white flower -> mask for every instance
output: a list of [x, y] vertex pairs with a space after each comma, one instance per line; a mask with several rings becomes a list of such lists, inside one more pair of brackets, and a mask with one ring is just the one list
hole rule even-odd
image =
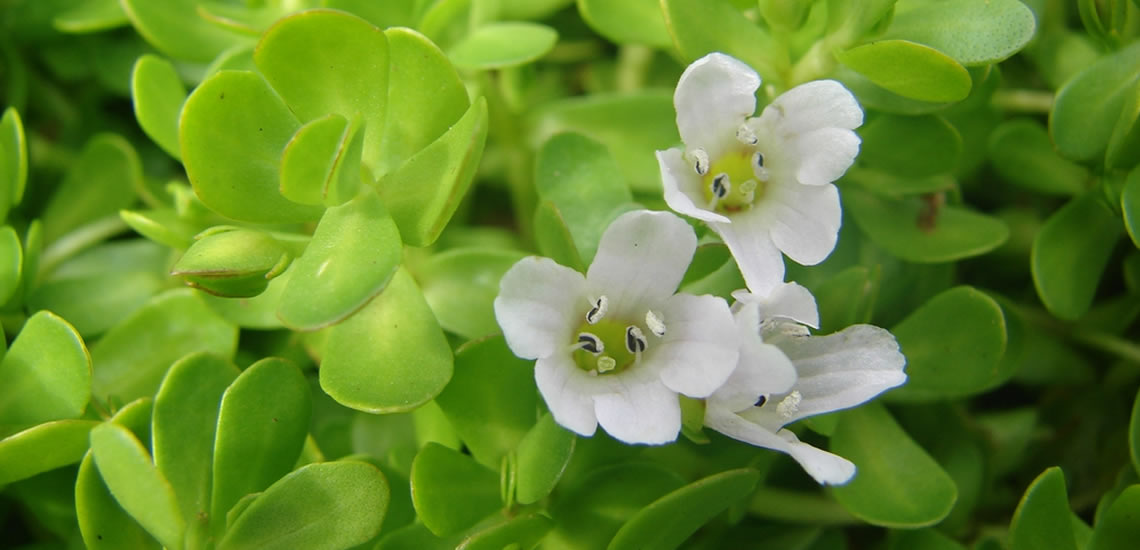
[[737, 333], [728, 304], [722, 298], [674, 293], [695, 252], [696, 238], [690, 225], [668, 212], [633, 211], [618, 217], [601, 237], [595, 259], [584, 276], [547, 258], [529, 257], [517, 262], [503, 277], [493, 306], [508, 345], [517, 356], [535, 360], [536, 384], [558, 424], [582, 435], [591, 436], [599, 423], [612, 437], [628, 443], [662, 444], [675, 440], [682, 424], [678, 394], [699, 398], [710, 396], [727, 378], [739, 360]]
[[863, 123], [863, 112], [850, 92], [838, 82], [830, 80], [808, 82], [786, 92], [769, 104], [758, 117], [753, 117], [760, 78], [749, 66], [725, 54], [712, 53], [692, 63], [681, 76], [674, 95], [678, 129], [686, 148], [657, 151], [667, 204], [675, 211], [705, 221], [719, 234], [734, 255], [750, 291], [764, 293], [784, 281], [784, 266], [780, 251], [799, 263], [812, 266], [824, 260], [834, 248], [842, 219], [837, 189], [831, 183], [843, 175], [859, 151], [860, 138], [852, 131]]
[[855, 466], [848, 460], [799, 441], [795, 434], [782, 427], [802, 418], [852, 407], [906, 381], [905, 360], [894, 337], [886, 330], [868, 325], [855, 325], [828, 336], [810, 336], [804, 324], [818, 324], [814, 298], [800, 285], [789, 283], [778, 287], [767, 297], [738, 293], [736, 319], [742, 340], [740, 362], [726, 384], [706, 400], [705, 425], [734, 439], [789, 454], [820, 484], [843, 484], [855, 474]]

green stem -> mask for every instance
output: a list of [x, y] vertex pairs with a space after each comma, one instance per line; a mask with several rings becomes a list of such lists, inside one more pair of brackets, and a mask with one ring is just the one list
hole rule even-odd
[[995, 92], [992, 100], [994, 105], [1004, 110], [1025, 113], [1047, 113], [1051, 111], [1054, 100], [1054, 94], [1046, 91], [1022, 89], [1008, 89]]
[[1106, 352], [1133, 363], [1140, 365], [1140, 346], [1134, 343], [1119, 337], [1108, 334], [1095, 332], [1075, 332], [1070, 336], [1074, 341], [1091, 348]]
[[616, 87], [619, 92], [633, 92], [644, 87], [645, 78], [653, 58], [654, 51], [648, 47], [640, 45], [626, 45], [621, 47], [618, 53]]
[[859, 521], [834, 500], [818, 493], [811, 493], [766, 487], [763, 487], [753, 494], [749, 507], [749, 512], [754, 515], [766, 518], [799, 523], [808, 523], [820, 525], [848, 525], [860, 523]]
[[129, 226], [116, 214], [92, 222], [80, 227], [65, 235], [45, 249], [40, 259], [39, 272], [39, 277], [49, 274], [61, 263], [72, 256], [111, 237], [128, 230]]

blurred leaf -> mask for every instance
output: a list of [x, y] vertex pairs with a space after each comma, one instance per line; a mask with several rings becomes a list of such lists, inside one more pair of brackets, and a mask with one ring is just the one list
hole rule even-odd
[[640, 44], [662, 49], [670, 48], [673, 43], [665, 23], [660, 4], [654, 0], [629, 0], [618, 2], [603, 0], [577, 0], [577, 6], [583, 20], [594, 30], [608, 39], [619, 44]]
[[411, 276], [403, 269], [399, 269], [385, 289], [354, 315], [331, 329], [320, 371], [321, 388], [341, 404], [359, 410], [376, 413], [404, 412], [413, 409], [437, 396], [452, 376], [453, 362], [450, 348], [431, 311]]
[[101, 476], [119, 504], [151, 534], [168, 548], [181, 548], [185, 524], [183, 516], [172, 488], [161, 472], [156, 469], [145, 447], [128, 429], [108, 421], [93, 429], [90, 434], [92, 454]]
[[1121, 115], [1117, 120], [1107, 145], [1105, 164], [1107, 168], [1120, 168], [1127, 169], [1135, 166], [1140, 155], [1140, 78], [1133, 83], [1132, 89], [1125, 92]]
[[1129, 426], [1129, 433], [1128, 437], [1129, 447], [1132, 463], [1138, 474], [1140, 474], [1140, 393], [1139, 391], [1133, 405]]
[[559, 209], [553, 202], [543, 201], [539, 203], [534, 218], [534, 230], [536, 243], [539, 251], [542, 255], [548, 257], [565, 266], [580, 271], [585, 271], [585, 267], [565, 218]]
[[0, 304], [8, 302], [21, 286], [23, 271], [23, 252], [21, 240], [13, 228], [9, 226], [0, 227]]
[[1140, 248], [1140, 166], [1130, 172], [1126, 179], [1121, 198], [1121, 208], [1123, 212], [1123, 219], [1125, 228], [1133, 243], [1136, 247]]
[[206, 351], [224, 357], [232, 357], [237, 345], [237, 328], [223, 320], [206, 306], [195, 292], [189, 289], [175, 289], [157, 295], [123, 321], [107, 332], [91, 349], [91, 358], [94, 365], [93, 394], [102, 400], [111, 396], [124, 401], [154, 394], [167, 371], [174, 362], [193, 352]]
[[171, 0], [161, 3], [156, 3], [149, 0], [120, 0], [125, 11], [138, 33], [162, 52], [176, 59], [197, 62], [207, 62], [227, 48], [245, 42], [245, 38], [200, 18], [195, 8], [202, 0]]
[[842, 506], [857, 517], [874, 525], [896, 528], [914, 528], [933, 525], [948, 515], [957, 499], [957, 490], [953, 481], [939, 465], [903, 431], [882, 405], [872, 403], [843, 413], [830, 446], [831, 451], [852, 461], [858, 468], [854, 478], [849, 484], [833, 488], [833, 494]]
[[526, 434], [518, 445], [516, 463], [516, 500], [521, 504], [531, 504], [539, 501], [549, 495], [556, 486], [572, 456], [577, 439], [575, 435], [558, 425], [550, 414], [545, 414]]
[[969, 396], [988, 390], [1008, 380], [1017, 364], [1001, 361], [1007, 345], [1006, 323], [1001, 307], [992, 299], [971, 287], [960, 286], [937, 295], [892, 329], [907, 360], [907, 384], [889, 393], [889, 398], [904, 401], [928, 401]]
[[88, 448], [88, 435], [92, 428], [100, 423], [96, 421], [79, 419], [50, 421], [29, 428], [0, 440], [0, 485], [6, 485], [48, 471], [81, 461]]
[[399, 266], [401, 255], [400, 235], [385, 206], [375, 192], [367, 190], [352, 201], [327, 210], [302, 256], [294, 262], [289, 281], [282, 294], [278, 315], [286, 325], [297, 330], [315, 330], [341, 321], [360, 309], [384, 289]]
[[1140, 485], [1132, 485], [1123, 491], [1109, 507], [1103, 515], [1099, 517], [1088, 545], [1088, 550], [1127, 550], [1135, 546], [1136, 542], [1140, 536], [1140, 523], [1136, 520], [1140, 512]]
[[728, 507], [752, 492], [760, 478], [759, 472], [750, 468], [723, 472], [705, 478], [674, 491], [650, 504], [634, 515], [624, 524], [611, 541], [608, 548], [612, 550], [639, 548], [652, 548], [669, 549], [678, 547], [702, 526]]
[[149, 137], [165, 151], [176, 159], [182, 159], [179, 145], [178, 126], [181, 110], [187, 98], [188, 92], [172, 63], [158, 56], [147, 53], [135, 62], [131, 78], [131, 94], [136, 118], [140, 126]]
[[913, 116], [882, 115], [873, 119], [860, 129], [859, 133], [863, 140], [858, 161], [860, 165], [909, 179], [951, 172], [958, 162], [962, 149], [962, 140], [957, 131], [944, 119], [935, 115]]
[[228, 529], [218, 546], [219, 550], [247, 549], [296, 548], [337, 550], [365, 543], [379, 533], [387, 506], [388, 486], [379, 470], [363, 462], [345, 461], [307, 465], [283, 477], [253, 499]]
[[838, 53], [837, 57], [840, 62], [866, 77], [872, 82], [885, 89], [911, 99], [936, 103], [960, 101], [968, 96], [972, 86], [971, 78], [965, 68], [952, 58], [928, 46], [904, 40], [880, 40]]
[[76, 163], [68, 171], [67, 175], [46, 206], [41, 217], [44, 227], [44, 240], [49, 243], [57, 240], [66, 233], [83, 225], [105, 217], [114, 216], [122, 209], [131, 205], [135, 199], [135, 190], [141, 188], [143, 176], [141, 164], [137, 154], [129, 142], [116, 134], [97, 134], [86, 143]]
[[944, 53], [966, 66], [984, 65], [1000, 62], [1018, 52], [1033, 38], [1036, 28], [1034, 13], [1019, 0], [960, 0], [953, 3], [933, 2], [901, 2], [897, 5], [893, 19], [886, 33], [885, 38], [899, 38], [927, 45]]
[[988, 152], [991, 164], [1006, 181], [1029, 190], [1054, 195], [1070, 196], [1080, 194], [1085, 188], [1090, 172], [1084, 167], [1063, 158], [1056, 152], [1045, 128], [1032, 119], [1015, 119], [1003, 123], [990, 135]]
[[1073, 320], [1084, 314], [1091, 305], [1100, 279], [1121, 232], [1121, 225], [1118, 219], [1105, 204], [1100, 193], [1095, 190], [1075, 198], [1051, 216], [1034, 239], [1031, 255], [1031, 270], [1038, 295], [1048, 310], [1059, 318]]
[[269, 358], [259, 361], [242, 372], [222, 395], [213, 454], [212, 485], [210, 504], [211, 531], [216, 538], [224, 527], [226, 513], [244, 495], [264, 490], [293, 468], [307, 435], [311, 411], [311, 398], [308, 384], [299, 369], [290, 362], [277, 358]]
[[32, 316], [23, 326], [0, 363], [0, 374], [5, 382], [0, 388], [0, 434], [7, 435], [28, 426], [58, 419], [76, 418], [83, 414], [91, 396], [92, 374], [90, 357], [82, 339], [65, 320], [48, 311], [41, 311]]
[[1137, 79], [1140, 73], [1140, 43], [1134, 43], [1127, 47], [1100, 59], [1085, 68], [1070, 80], [1058, 91], [1049, 119], [1050, 134], [1060, 153], [1075, 160], [1091, 160], [1103, 153], [1111, 138], [1129, 94], [1135, 94]]
[[1048, 469], [1035, 479], [1027, 489], [1011, 521], [1009, 546], [1011, 550], [1076, 550], [1077, 548], [1071, 525], [1069, 504], [1065, 486], [1065, 478], [1059, 467], [1053, 467]]
[[941, 204], [940, 197], [891, 199], [849, 188], [843, 194], [844, 204], [849, 210], [856, 223], [875, 243], [900, 259], [920, 263], [942, 263], [985, 254], [1004, 243], [1010, 234], [1007, 226], [999, 219], [958, 207]]
[[117, 0], [86, 0], [71, 8], [57, 14], [52, 21], [54, 27], [62, 32], [71, 33], [86, 33], [104, 31], [127, 25], [129, 22], [121, 2]]
[[967, 548], [937, 530], [931, 528], [914, 530], [895, 530], [890, 532], [888, 550], [963, 550]]
[[413, 464], [411, 481], [413, 502], [420, 520], [435, 534], [442, 537], [454, 534], [474, 525], [501, 507], [498, 474], [478, 464], [471, 458], [463, 454], [435, 443], [428, 443], [417, 455]]
[[664, 13], [666, 26], [681, 57], [686, 62], [691, 62], [711, 52], [722, 52], [737, 58], [750, 66], [770, 83], [781, 86], [780, 76], [789, 64], [786, 51], [779, 42], [736, 9], [728, 0], [661, 0], [661, 7]]
[[499, 292], [499, 281], [504, 273], [515, 263], [524, 257], [524, 253], [510, 250], [483, 248], [455, 248], [432, 256], [415, 270], [426, 300], [443, 329], [469, 339], [476, 339], [500, 331], [493, 310], [493, 301]]
[[514, 546], [524, 548], [530, 548], [535, 546], [553, 526], [553, 522], [546, 516], [538, 512], [493, 522], [488, 526], [479, 525], [471, 534], [464, 537], [459, 545], [455, 546], [456, 550], [497, 550]]
[[525, 64], [539, 59], [553, 48], [558, 38], [558, 32], [550, 27], [536, 23], [516, 22], [499, 22], [485, 25], [477, 28], [463, 39], [450, 48], [448, 55], [451, 61], [459, 68], [473, 70], [501, 69]]
[[28, 158], [27, 143], [22, 122], [18, 111], [12, 107], [8, 107], [4, 112], [3, 116], [0, 120], [0, 220], [6, 220], [9, 208], [21, 201], [25, 188], [28, 172]]

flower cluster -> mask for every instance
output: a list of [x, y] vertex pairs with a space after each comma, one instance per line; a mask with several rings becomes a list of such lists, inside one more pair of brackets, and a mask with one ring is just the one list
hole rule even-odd
[[735, 439], [789, 454], [819, 483], [843, 484], [855, 474], [851, 462], [800, 441], [785, 425], [802, 418], [855, 406], [906, 381], [903, 357], [892, 334], [871, 325], [856, 325], [827, 336], [812, 336], [808, 328], [819, 328], [816, 301], [805, 287], [785, 281], [782, 253], [806, 265], [822, 262], [835, 247], [840, 221], [839, 193], [832, 182], [842, 176], [858, 152], [860, 140], [853, 130], [862, 123], [862, 111], [849, 91], [835, 81], [809, 82], [784, 93], [753, 118], [759, 75], [738, 60], [715, 52], [691, 64], [682, 75], [675, 94], [678, 126], [685, 148], [658, 152], [667, 204], [674, 210], [707, 223], [728, 246], [749, 288], [733, 293], [734, 305], [719, 297], [675, 293], [695, 253], [697, 238], [691, 226], [670, 212], [633, 211], [620, 216], [604, 231], [594, 260], [585, 275], [542, 257], [526, 257], [503, 276], [494, 309], [509, 348], [518, 356], [536, 361], [534, 378], [557, 423], [581, 435], [592, 436], [599, 424], [612, 436], [627, 443], [662, 444], [676, 440], [681, 428], [680, 395], [705, 400], [704, 425]]

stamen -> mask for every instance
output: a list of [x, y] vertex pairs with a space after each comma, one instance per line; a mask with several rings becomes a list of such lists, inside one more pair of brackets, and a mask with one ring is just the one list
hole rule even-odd
[[755, 198], [755, 191], [759, 184], [753, 179], [748, 179], [737, 188], [745, 203], [752, 203]]
[[626, 330], [626, 338], [625, 340], [627, 349], [630, 353], [639, 354], [645, 351], [647, 346], [647, 341], [640, 328], [635, 325], [629, 325]]
[[705, 150], [698, 148], [690, 152], [694, 162], [694, 169], [698, 175], [703, 176], [707, 174], [709, 169], [709, 156]]
[[597, 336], [591, 333], [583, 332], [578, 335], [578, 342], [577, 347], [596, 355], [602, 353], [605, 349], [603, 341]]
[[648, 310], [645, 317], [646, 325], [653, 334], [658, 337], [663, 337], [666, 331], [666, 327], [662, 319], [651, 310]]
[[586, 321], [590, 324], [595, 324], [603, 318], [608, 311], [608, 299], [603, 295], [598, 298], [594, 303], [593, 307], [586, 313]]
[[764, 395], [760, 395], [754, 404], [755, 407], [762, 407], [767, 401], [767, 396]]
[[616, 362], [611, 356], [603, 355], [597, 359], [597, 373], [605, 373], [614, 370], [616, 367]]
[[802, 394], [798, 391], [791, 391], [777, 406], [777, 413], [786, 418], [790, 418], [798, 412], [798, 407], [802, 400]]
[[710, 188], [715, 199], [723, 199], [729, 192], [731, 188], [731, 182], [727, 174], [721, 173], [714, 177], [710, 184]]
[[758, 179], [762, 182], [767, 182], [769, 179], [769, 174], [764, 163], [765, 162], [764, 155], [758, 151], [754, 153], [752, 161], [753, 167], [753, 172]]
[[753, 154], [753, 162], [757, 167], [764, 168], [764, 155], [758, 151]]
[[757, 136], [747, 124], [743, 124], [737, 129], [736, 138], [742, 143], [748, 145], [755, 145], [758, 141]]

